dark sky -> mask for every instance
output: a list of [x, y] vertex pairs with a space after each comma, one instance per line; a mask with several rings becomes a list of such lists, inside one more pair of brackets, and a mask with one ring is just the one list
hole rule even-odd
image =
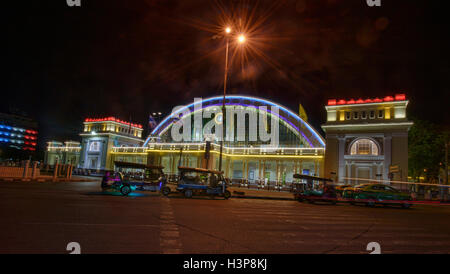
[[297, 111], [299, 102], [303, 104], [313, 126], [318, 129], [325, 119], [324, 105], [329, 98], [367, 98], [406, 93], [410, 101], [409, 111], [411, 116], [441, 124], [448, 124], [450, 64], [449, 56], [448, 13], [441, 1], [417, 0], [382, 0], [382, 7], [368, 7], [365, 0], [287, 0], [283, 1], [143, 0], [82, 0], [82, 7], [68, 7], [65, 0], [46, 1], [8, 1], [14, 3], [3, 4], [2, 44], [7, 46], [3, 51], [2, 96], [0, 111], [7, 112], [14, 108], [23, 110], [40, 122], [40, 145], [51, 139], [76, 139], [82, 127], [82, 120], [87, 117], [111, 116], [146, 124], [149, 112], [159, 111], [168, 114], [173, 106], [192, 102], [194, 97], [206, 97], [222, 94], [224, 56], [224, 39], [212, 39], [228, 16], [232, 18], [236, 28], [248, 26], [252, 29], [247, 46], [243, 49], [232, 46], [231, 53], [237, 52], [230, 70], [229, 93], [254, 95], [270, 99]]

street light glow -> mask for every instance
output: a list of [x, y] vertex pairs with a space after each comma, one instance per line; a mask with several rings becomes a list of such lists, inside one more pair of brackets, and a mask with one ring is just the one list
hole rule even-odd
[[227, 34], [231, 32], [231, 28], [229, 27], [228, 26], [225, 30], [225, 31]]
[[239, 34], [238, 41], [238, 42], [242, 44], [243, 43], [245, 42], [246, 38], [245, 36], [241, 34], [240, 36]]

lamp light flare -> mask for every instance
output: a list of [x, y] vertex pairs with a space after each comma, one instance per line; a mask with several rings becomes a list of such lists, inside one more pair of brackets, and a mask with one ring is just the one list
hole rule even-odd
[[246, 41], [246, 37], [245, 36], [241, 34], [240, 36], [239, 34], [237, 41], [238, 39], [238, 42], [242, 44], [243, 43]]
[[228, 35], [231, 31], [231, 28], [229, 27], [228, 26], [225, 30], [225, 31]]

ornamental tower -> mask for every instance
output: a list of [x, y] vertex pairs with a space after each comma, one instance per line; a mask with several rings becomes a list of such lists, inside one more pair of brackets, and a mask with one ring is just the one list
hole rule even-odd
[[330, 177], [339, 182], [352, 184], [367, 183], [372, 179], [395, 180], [407, 181], [408, 171], [408, 132], [413, 123], [407, 120], [406, 109], [409, 102], [404, 94], [398, 94], [393, 97], [389, 96], [383, 98], [351, 100], [340, 100], [330, 99], [326, 107], [327, 115], [327, 122], [322, 127], [326, 134], [325, 176]]
[[138, 147], [142, 146], [143, 140], [141, 139], [143, 130], [142, 125], [120, 120], [113, 117], [107, 117], [109, 118], [91, 119], [89, 118], [84, 120], [84, 129], [80, 136], [82, 137], [79, 167], [83, 168], [100, 170], [113, 168], [110, 153], [113, 147], [119, 147], [123, 146], [128, 147]]

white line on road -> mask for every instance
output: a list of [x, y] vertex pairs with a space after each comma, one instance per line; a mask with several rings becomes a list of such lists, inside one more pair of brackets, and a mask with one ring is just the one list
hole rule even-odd
[[179, 231], [178, 226], [175, 221], [172, 207], [170, 203], [170, 199], [167, 198], [162, 200], [163, 202], [161, 206], [160, 225], [160, 248], [162, 254], [180, 254], [182, 251], [182, 245], [180, 239], [180, 235]]
[[105, 224], [85, 223], [64, 223], [60, 222], [50, 223], [40, 223], [36, 222], [34, 223], [22, 223], [25, 225], [59, 225], [78, 226], [111, 226], [130, 227], [159, 227], [159, 225], [150, 225], [134, 224], [136, 225], [130, 224]]

